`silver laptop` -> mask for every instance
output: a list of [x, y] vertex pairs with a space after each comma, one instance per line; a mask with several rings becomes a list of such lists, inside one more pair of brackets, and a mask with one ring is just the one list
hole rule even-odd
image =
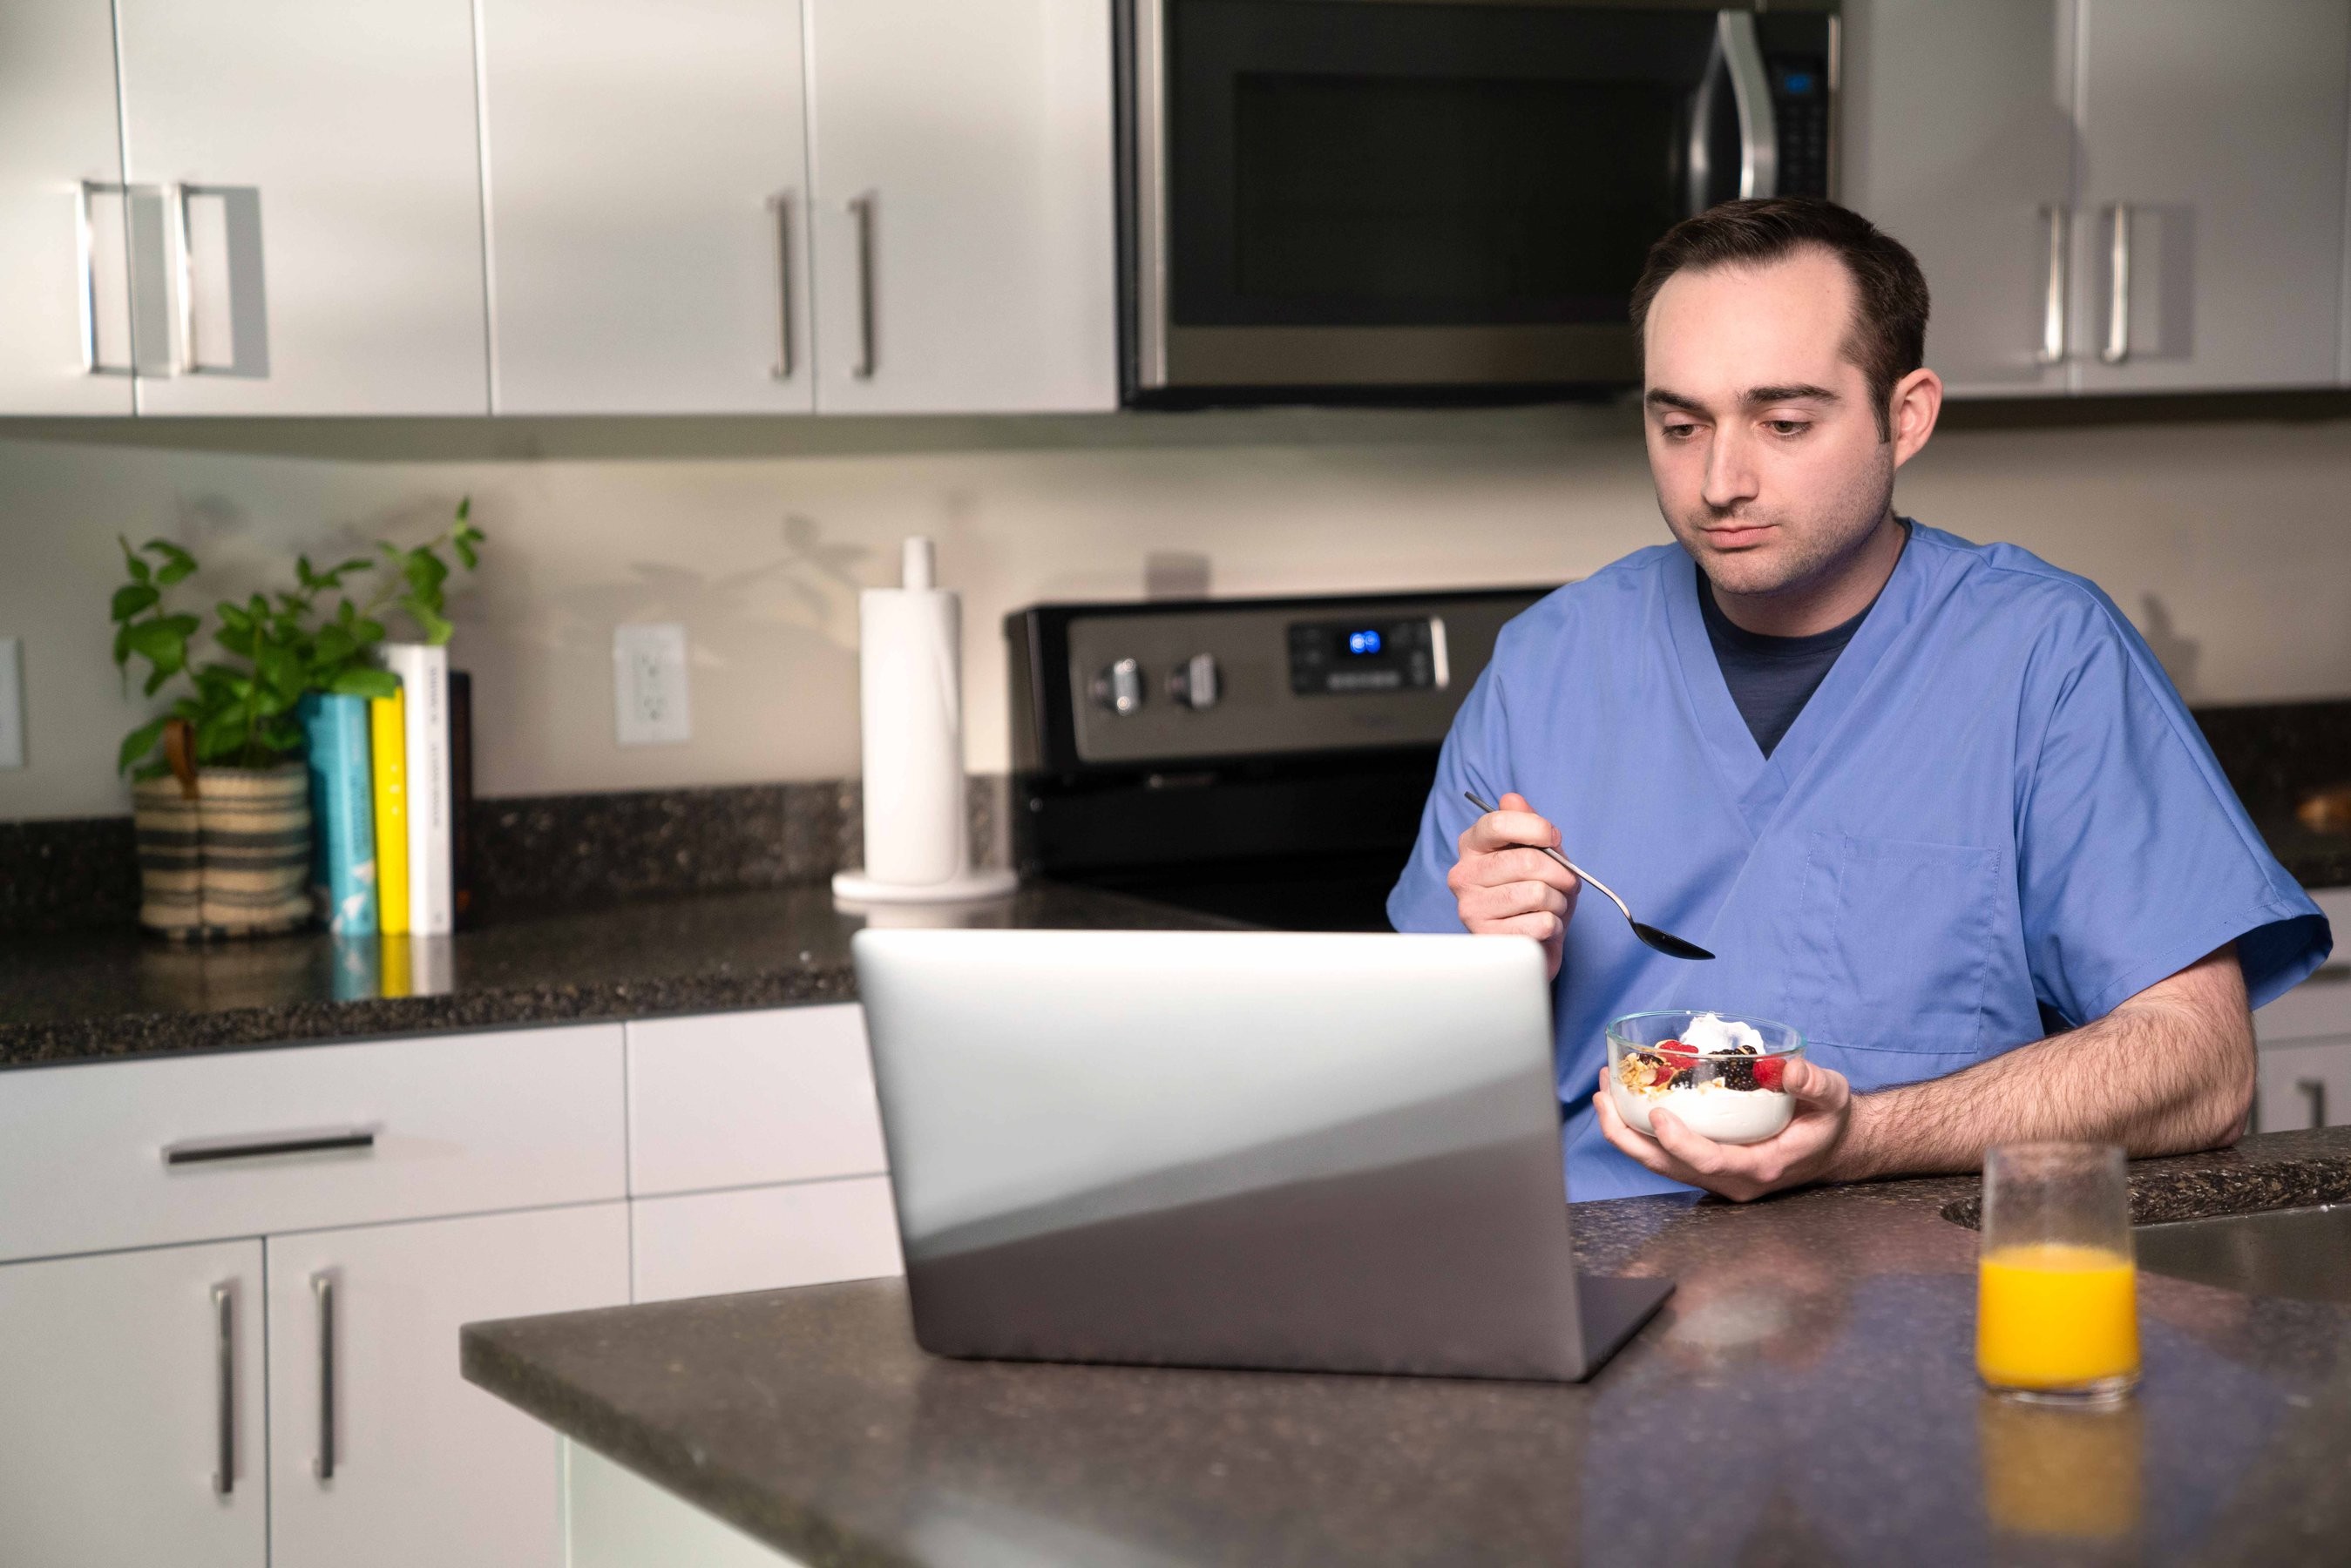
[[865, 929], [854, 939], [919, 1345], [941, 1355], [1573, 1380], [1588, 1376], [1651, 1315], [1672, 1286], [1664, 1280], [1579, 1278], [1572, 1256], [1552, 1078], [1548, 987], [1535, 943], [1466, 937], [1250, 932]]

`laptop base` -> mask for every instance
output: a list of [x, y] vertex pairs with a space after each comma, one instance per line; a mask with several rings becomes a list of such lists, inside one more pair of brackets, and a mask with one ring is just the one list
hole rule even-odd
[[1583, 1369], [1580, 1381], [1591, 1378], [1654, 1315], [1676, 1287], [1672, 1280], [1655, 1277], [1605, 1277], [1579, 1274], [1576, 1282]]

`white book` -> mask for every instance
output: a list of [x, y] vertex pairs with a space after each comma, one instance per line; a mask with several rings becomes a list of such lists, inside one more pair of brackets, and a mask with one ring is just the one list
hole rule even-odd
[[453, 791], [448, 737], [447, 655], [445, 647], [392, 641], [381, 646], [383, 667], [401, 679], [404, 691], [407, 815], [409, 844], [410, 932], [416, 937], [444, 935], [454, 929]]

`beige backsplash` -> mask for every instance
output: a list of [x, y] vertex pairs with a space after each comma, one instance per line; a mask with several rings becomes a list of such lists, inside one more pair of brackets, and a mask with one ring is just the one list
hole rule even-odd
[[[108, 657], [107, 596], [119, 576], [114, 535], [178, 538], [238, 584], [306, 549], [320, 558], [383, 533], [409, 542], [431, 533], [464, 493], [491, 538], [479, 579], [455, 599], [456, 663], [475, 671], [478, 788], [495, 795], [835, 777], [856, 773], [855, 589], [889, 580], [903, 534], [935, 536], [943, 581], [964, 593], [967, 762], [981, 774], [1008, 765], [1002, 614], [1038, 598], [1133, 597], [1145, 579], [1194, 580], [1202, 556], [1219, 595], [1561, 581], [1664, 536], [1630, 416], [1611, 409], [1447, 412], [1301, 411], [1022, 420], [0, 422], [0, 635], [24, 639], [29, 767], [0, 773], [0, 821], [127, 810], [112, 754], [143, 704], [121, 695]], [[1903, 478], [1898, 504], [1925, 520], [1978, 539], [2011, 539], [2104, 583], [2197, 701], [2279, 699], [2351, 692], [2351, 423], [2239, 422], [2040, 430], [1948, 430]], [[669, 619], [689, 628], [695, 740], [675, 747], [621, 748], [612, 742], [611, 626]]]

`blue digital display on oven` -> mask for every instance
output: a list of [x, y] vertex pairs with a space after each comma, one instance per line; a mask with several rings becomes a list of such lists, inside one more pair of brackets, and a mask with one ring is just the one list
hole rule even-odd
[[1378, 629], [1367, 628], [1351, 632], [1347, 638], [1346, 646], [1351, 654], [1358, 656], [1378, 655], [1384, 646], [1382, 635]]
[[1782, 78], [1782, 89], [1792, 96], [1808, 96], [1813, 88], [1814, 79], [1811, 73], [1800, 71], [1789, 71]]

